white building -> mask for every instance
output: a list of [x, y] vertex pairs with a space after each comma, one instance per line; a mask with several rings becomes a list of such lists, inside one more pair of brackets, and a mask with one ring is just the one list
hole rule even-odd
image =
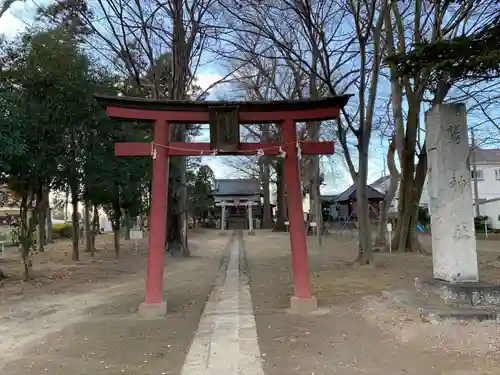
[[[500, 229], [500, 149], [477, 149], [475, 153], [476, 163], [476, 176], [479, 204], [480, 202], [479, 210], [481, 215], [488, 216], [489, 223], [493, 229]], [[472, 187], [473, 201], [476, 199], [473, 185]], [[475, 215], [475, 209], [473, 211]]]
[[[482, 202], [500, 197], [500, 149], [477, 149], [475, 153], [477, 176], [476, 175], [479, 201]], [[474, 187], [472, 189], [473, 199], [475, 202], [475, 196]]]

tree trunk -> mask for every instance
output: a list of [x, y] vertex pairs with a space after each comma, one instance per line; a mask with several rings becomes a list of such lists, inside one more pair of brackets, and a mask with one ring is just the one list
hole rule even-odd
[[397, 227], [396, 233], [398, 237], [398, 242], [394, 244], [393, 248], [398, 249], [402, 251], [406, 251], [407, 242], [409, 241], [409, 236], [411, 228], [411, 219], [414, 212], [412, 199], [414, 195], [413, 191], [415, 164], [415, 153], [419, 120], [419, 115], [415, 109], [410, 108], [407, 121], [406, 134], [404, 141], [403, 158], [401, 169], [402, 177], [400, 191], [400, 204]]
[[119, 259], [120, 255], [120, 226], [118, 222], [118, 225], [113, 225], [114, 242], [114, 246], [116, 259]]
[[[261, 228], [264, 229], [273, 229], [273, 220], [271, 204], [270, 197], [270, 157], [262, 156], [259, 161], [259, 165], [260, 179], [262, 186], [264, 196], [263, 201], [263, 206]], [[269, 126], [266, 124], [261, 127], [261, 135], [260, 140], [262, 143], [269, 142], [270, 138]]]
[[361, 155], [358, 173], [358, 179], [356, 182], [356, 199], [357, 197], [356, 206], [357, 204], [356, 211], [358, 217], [359, 249], [358, 262], [362, 265], [367, 265], [373, 263], [373, 251], [371, 241], [371, 227], [369, 215], [369, 203], [367, 195], [367, 186], [366, 182], [367, 178], [367, 165], [368, 159], [367, 155]]
[[276, 222], [273, 231], [286, 231], [285, 221], [286, 221], [285, 185], [283, 163], [283, 159], [279, 158], [276, 161], [275, 166], [277, 178], [277, 200], [276, 198], [277, 207]]
[[388, 246], [387, 239], [387, 233], [386, 226], [389, 210], [396, 194], [399, 182], [399, 171], [398, 171], [395, 163], [396, 143], [395, 138], [393, 138], [388, 147], [387, 156], [387, 160], [390, 177], [389, 186], [385, 194], [385, 195], [379, 215], [377, 233], [374, 243], [374, 247], [381, 251], [386, 251]]
[[186, 157], [182, 157], [182, 171], [180, 181], [181, 188], [180, 191], [180, 218], [179, 216], [180, 224], [180, 229], [182, 248], [183, 249], [182, 254], [183, 257], [189, 257], [190, 255], [187, 232], [188, 228], [188, 218], [187, 199], [188, 197], [186, 181]]
[[84, 224], [85, 246], [85, 252], [91, 253], [92, 251], [92, 234], [91, 230], [90, 209], [90, 203], [87, 199], [84, 204]]
[[37, 199], [39, 199], [40, 209], [38, 213], [38, 231], [37, 246], [39, 252], [44, 252], [44, 246], [46, 242], [46, 228], [45, 224], [47, 220], [47, 214], [49, 205], [47, 193], [46, 195], [45, 191], [49, 189], [45, 187], [41, 187], [37, 195]]
[[419, 160], [416, 169], [415, 179], [413, 187], [413, 195], [412, 199], [413, 207], [413, 212], [410, 227], [410, 234], [408, 238], [407, 247], [409, 251], [427, 254], [429, 253], [421, 244], [418, 238], [418, 233], [416, 228], [418, 223], [419, 204], [423, 189], [427, 172], [427, 155], [424, 142], [423, 148], [419, 156]]
[[270, 168], [268, 162], [262, 162], [260, 168], [261, 166], [261, 179], [264, 197], [263, 202], [262, 222], [261, 227], [264, 229], [272, 229], [273, 225], [271, 205], [270, 198]]
[[25, 254], [23, 254], [23, 258], [24, 274], [24, 281], [29, 281], [30, 277], [30, 273], [29, 260], [27, 255]]
[[95, 247], [96, 237], [100, 230], [99, 225], [99, 217], [98, 206], [94, 205], [93, 217], [92, 234], [92, 241], [91, 250], [90, 252], [92, 257], [95, 256]]
[[[170, 171], [170, 175], [174, 167], [174, 159], [179, 166], [179, 176], [178, 181], [170, 177], [169, 184], [168, 213], [167, 250], [173, 255], [178, 255], [186, 257], [190, 256], [187, 238], [187, 194], [185, 157], [171, 158]], [[186, 24], [184, 21], [185, 4], [183, 0], [171, 0], [170, 5], [173, 29], [172, 27], [172, 78], [169, 82], [168, 92], [170, 100], [187, 100], [187, 86], [189, 75], [190, 60], [192, 49], [192, 41], [187, 35]], [[172, 127], [171, 138], [173, 141], [186, 142], [186, 125], [181, 124], [177, 124]], [[194, 35], [190, 31], [190, 35]]]
[[49, 243], [54, 243], [53, 239], [52, 222], [52, 210], [49, 203], [48, 211], [46, 217], [47, 218], [46, 223], [46, 242]]
[[64, 214], [64, 218], [65, 222], [69, 222], [69, 211], [68, 206], [69, 208], [69, 191], [66, 191], [65, 194], [65, 203], [64, 207], [65, 211]]
[[31, 236], [31, 220], [33, 220], [30, 213], [30, 209], [28, 203], [28, 198], [25, 194], [21, 199], [20, 216], [19, 238], [17, 239], [20, 241], [21, 257], [23, 263], [24, 277], [24, 281], [28, 281], [30, 277], [30, 273], [29, 256], [31, 249], [32, 244], [30, 240]]
[[[393, 240], [393, 248], [401, 251], [414, 252], [420, 252], [427, 253], [420, 243], [418, 239], [416, 228], [418, 217], [419, 204], [427, 172], [427, 155], [425, 149], [425, 142], [424, 142], [417, 166], [414, 180], [412, 177], [409, 192], [406, 192], [407, 196], [401, 196], [400, 201], [401, 206], [400, 213], [400, 217], [406, 220], [398, 220]], [[402, 216], [401, 212], [403, 212], [406, 217]]]
[[79, 225], [78, 208], [78, 191], [76, 185], [71, 187], [72, 211], [72, 227], [73, 231], [72, 236], [72, 260], [79, 261], [79, 235], [80, 229]]
[[141, 214], [139, 217], [139, 225], [141, 230], [144, 231], [145, 226], [145, 222], [146, 218], [144, 214]]
[[169, 194], [169, 201], [168, 220], [167, 243], [167, 251], [173, 256], [189, 256], [189, 250], [183, 246], [182, 231], [182, 224], [183, 218], [181, 213], [177, 211], [181, 205], [178, 203], [179, 197], [177, 196], [173, 196], [173, 194]]
[[310, 203], [309, 222], [315, 222], [316, 224], [315, 232], [319, 246], [323, 245], [322, 244], [321, 233], [322, 217], [321, 198], [319, 182], [319, 158], [315, 155], [310, 157], [310, 175], [308, 179], [309, 181], [309, 193]]
[[[167, 237], [166, 235], [167, 244], [166, 248], [170, 255], [175, 256], [189, 257], [190, 255], [189, 249], [187, 246], [187, 231], [183, 230], [185, 223], [185, 216], [182, 211], [185, 207], [185, 204], [182, 204], [184, 193], [181, 185], [182, 177], [177, 181], [173, 178], [169, 179], [168, 200], [167, 223]], [[183, 169], [185, 178], [184, 158], [171, 161], [170, 170], [174, 170], [178, 168], [181, 174]], [[179, 161], [181, 161], [180, 166]]]
[[130, 240], [131, 222], [130, 214], [129, 214], [128, 210], [125, 210], [125, 222], [124, 220], [125, 228], [125, 240]]

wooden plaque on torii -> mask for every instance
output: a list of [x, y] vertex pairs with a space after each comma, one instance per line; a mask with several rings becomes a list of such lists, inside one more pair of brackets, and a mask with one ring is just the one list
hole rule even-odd
[[209, 106], [210, 145], [212, 150], [216, 150], [220, 154], [238, 152], [240, 142], [239, 125], [238, 106]]

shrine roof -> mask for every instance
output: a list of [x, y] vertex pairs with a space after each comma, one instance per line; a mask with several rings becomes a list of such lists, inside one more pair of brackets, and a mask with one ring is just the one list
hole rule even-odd
[[[337, 197], [337, 202], [342, 202], [355, 201], [357, 197], [355, 184], [353, 184], [346, 190]], [[385, 196], [381, 193], [372, 187], [371, 186], [367, 186], [367, 196], [369, 200], [383, 200]]]
[[240, 112], [262, 112], [285, 111], [310, 110], [332, 107], [343, 108], [347, 103], [349, 99], [352, 95], [332, 96], [314, 100], [292, 100], [270, 101], [189, 101], [167, 100], [156, 100], [132, 97], [94, 95], [99, 104], [104, 107], [115, 107], [148, 110], [172, 111], [206, 112], [209, 107], [214, 107], [237, 106]]
[[217, 179], [215, 188], [212, 192], [211, 196], [238, 196], [261, 195], [263, 194], [261, 188], [259, 180], [253, 179]]

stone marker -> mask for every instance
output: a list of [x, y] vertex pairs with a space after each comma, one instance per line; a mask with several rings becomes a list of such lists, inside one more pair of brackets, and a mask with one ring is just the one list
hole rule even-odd
[[428, 161], [428, 187], [430, 202], [429, 206], [431, 217], [433, 264], [434, 278], [452, 283], [478, 282], [478, 269], [474, 223], [472, 210], [473, 206], [468, 158], [469, 154], [468, 132], [466, 118], [466, 108], [463, 103], [438, 105], [426, 113], [426, 145]]

